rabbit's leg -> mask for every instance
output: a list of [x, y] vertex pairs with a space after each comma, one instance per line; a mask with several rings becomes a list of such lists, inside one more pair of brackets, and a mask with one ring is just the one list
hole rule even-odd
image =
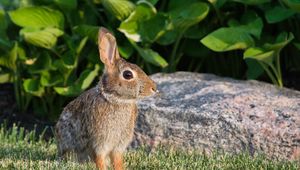
[[90, 149], [91, 152], [90, 152], [93, 159], [96, 164], [97, 168], [100, 170], [106, 170], [106, 158], [110, 150], [112, 150], [110, 145], [105, 142], [99, 142], [99, 140], [95, 140], [95, 141]]
[[96, 155], [94, 159], [95, 163], [96, 163], [96, 167], [100, 170], [106, 170], [105, 160], [105, 156], [103, 155]]
[[110, 158], [112, 163], [115, 170], [121, 170], [125, 169], [123, 167], [123, 154], [120, 152], [112, 151], [110, 154]]

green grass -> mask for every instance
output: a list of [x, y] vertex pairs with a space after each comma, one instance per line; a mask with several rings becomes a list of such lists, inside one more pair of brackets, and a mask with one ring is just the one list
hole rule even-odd
[[[126, 165], [127, 169], [160, 169], [168, 169], [172, 170], [187, 169], [195, 170], [196, 169], [226, 169], [230, 170], [251, 169], [255, 170], [258, 169], [272, 169], [276, 170], [287, 169], [296, 170], [300, 169], [299, 162], [289, 162], [271, 161], [261, 156], [253, 158], [246, 154], [235, 155], [215, 154], [209, 156], [199, 153], [167, 149], [159, 149], [153, 152], [149, 152], [144, 149], [128, 151], [125, 158], [126, 160]], [[25, 132], [24, 128], [19, 128], [15, 126], [11, 129], [7, 130], [3, 124], [0, 128], [0, 169], [57, 169], [61, 170], [78, 169], [96, 169], [94, 163], [79, 164], [71, 158], [64, 161], [58, 161], [56, 155], [56, 147], [54, 139], [48, 141], [42, 140], [42, 135], [36, 136], [35, 131]]]

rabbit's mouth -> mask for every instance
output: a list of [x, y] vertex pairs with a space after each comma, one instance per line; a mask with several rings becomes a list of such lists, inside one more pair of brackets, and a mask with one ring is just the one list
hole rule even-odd
[[160, 91], [154, 88], [151, 88], [151, 90], [153, 93], [153, 95], [160, 93], [158, 92]]
[[159, 92], [157, 89], [153, 88], [150, 89], [150, 90], [146, 92], [140, 89], [139, 92], [138, 98], [141, 99], [155, 96], [160, 93]]

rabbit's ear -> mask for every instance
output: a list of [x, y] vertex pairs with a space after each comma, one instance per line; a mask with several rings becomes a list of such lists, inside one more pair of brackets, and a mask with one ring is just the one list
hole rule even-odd
[[118, 52], [116, 40], [114, 36], [106, 29], [102, 27], [99, 30], [98, 41], [98, 45], [100, 57], [101, 61], [108, 67], [114, 66], [116, 62], [119, 58], [119, 54]]

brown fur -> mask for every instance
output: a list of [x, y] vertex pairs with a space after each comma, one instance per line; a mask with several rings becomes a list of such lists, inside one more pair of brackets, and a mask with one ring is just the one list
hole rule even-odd
[[[93, 160], [99, 169], [106, 169], [105, 158], [109, 155], [114, 168], [119, 170], [123, 168], [122, 155], [128, 145], [132, 140], [137, 113], [136, 99], [154, 94], [156, 90], [156, 84], [137, 66], [127, 62], [121, 58], [119, 56], [115, 39], [106, 29], [102, 28], [99, 34], [99, 47], [100, 59], [105, 65], [105, 70], [98, 85], [82, 94], [67, 105], [64, 109], [56, 125], [55, 130], [59, 154], [62, 158], [66, 153], [74, 151], [76, 153], [79, 161]], [[123, 70], [130, 70], [134, 75], [132, 79], [128, 80], [122, 77]]]

